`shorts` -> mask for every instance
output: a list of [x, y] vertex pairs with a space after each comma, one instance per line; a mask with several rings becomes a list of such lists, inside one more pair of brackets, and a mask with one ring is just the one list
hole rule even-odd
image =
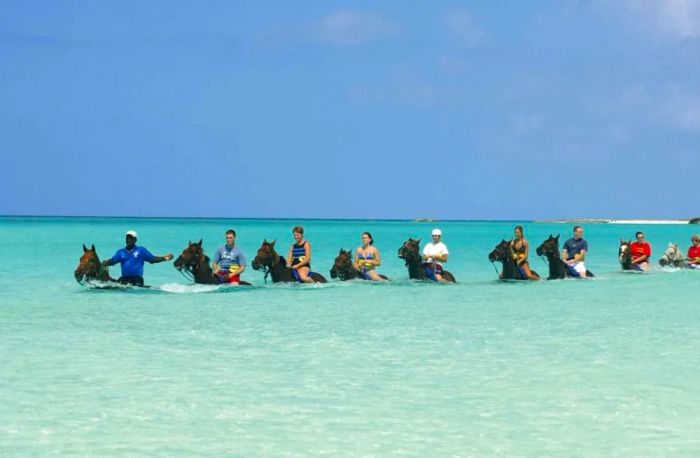
[[144, 286], [144, 280], [142, 276], [123, 276], [118, 279], [119, 284], [127, 284], [137, 286]]
[[571, 266], [575, 271], [581, 275], [585, 274], [587, 270], [585, 266], [584, 262], [580, 261], [581, 262], [577, 262]]
[[239, 274], [235, 275], [230, 275], [227, 279], [226, 274], [226, 273], [222, 271], [218, 274], [220, 283], [230, 283], [228, 284], [235, 283], [240, 283], [240, 276]]

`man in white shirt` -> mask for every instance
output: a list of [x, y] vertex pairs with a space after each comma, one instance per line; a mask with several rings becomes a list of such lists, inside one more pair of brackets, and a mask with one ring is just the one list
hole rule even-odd
[[430, 243], [426, 244], [423, 250], [423, 256], [424, 266], [429, 277], [434, 275], [436, 281], [444, 282], [441, 262], [447, 262], [449, 253], [445, 244], [441, 242], [442, 231], [436, 228], [432, 232], [432, 240]]

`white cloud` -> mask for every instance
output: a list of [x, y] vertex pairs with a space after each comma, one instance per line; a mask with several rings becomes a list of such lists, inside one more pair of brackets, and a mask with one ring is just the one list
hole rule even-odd
[[700, 130], [700, 95], [684, 93], [675, 91], [668, 99], [665, 105], [665, 110], [663, 110], [674, 123], [676, 127], [688, 130]]
[[472, 48], [477, 46], [481, 43], [485, 36], [484, 31], [475, 24], [470, 14], [465, 10], [462, 9], [458, 10], [454, 10], [445, 15], [444, 22], [450, 34], [459, 41], [461, 45], [467, 48]]
[[626, 11], [632, 14], [634, 19], [646, 27], [652, 28], [655, 32], [670, 38], [683, 40], [700, 38], [700, 0], [625, 0], [623, 4]]
[[318, 36], [319, 40], [324, 43], [340, 46], [352, 46], [365, 44], [383, 39], [389, 37], [397, 32], [397, 27], [376, 13], [345, 10], [341, 10], [322, 18], [317, 28]]

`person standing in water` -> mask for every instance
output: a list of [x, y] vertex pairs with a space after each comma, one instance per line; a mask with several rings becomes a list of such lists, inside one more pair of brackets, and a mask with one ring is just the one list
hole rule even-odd
[[122, 276], [118, 279], [119, 283], [137, 286], [144, 286], [143, 271], [144, 263], [147, 262], [152, 264], [167, 261], [173, 258], [173, 254], [169, 253], [163, 256], [155, 256], [143, 246], [136, 246], [138, 236], [135, 231], [131, 230], [126, 232], [125, 238], [126, 242], [126, 247], [118, 250], [112, 258], [102, 261], [102, 266], [109, 266], [121, 263]]
[[368, 232], [363, 232], [361, 239], [363, 244], [356, 249], [354, 260], [354, 268], [368, 279], [375, 281], [384, 281], [385, 279], [379, 276], [375, 268], [382, 264], [379, 252], [376, 247], [373, 246], [374, 241], [372, 235]]

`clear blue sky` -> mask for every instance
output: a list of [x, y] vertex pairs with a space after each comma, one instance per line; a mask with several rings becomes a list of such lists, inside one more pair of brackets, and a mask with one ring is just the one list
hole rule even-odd
[[691, 0], [491, 1], [466, 2], [386, 1], [189, 1], [3, 1], [0, 5], [0, 214], [361, 218], [518, 219], [573, 217], [700, 217], [700, 2]]

